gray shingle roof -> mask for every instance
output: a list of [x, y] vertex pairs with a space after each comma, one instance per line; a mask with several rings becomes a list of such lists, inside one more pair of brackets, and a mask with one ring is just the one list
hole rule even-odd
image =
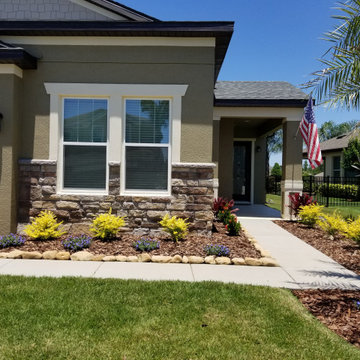
[[347, 147], [350, 140], [354, 138], [358, 133], [358, 131], [351, 131], [349, 133], [332, 138], [321, 143], [320, 142], [320, 147], [322, 151], [337, 150], [337, 149], [341, 150]]
[[308, 95], [288, 82], [280, 81], [217, 81], [214, 92], [215, 96], [215, 99], [232, 100], [308, 100]]
[[[359, 130], [355, 130], [345, 134], [329, 139], [320, 143], [320, 148], [322, 152], [338, 150], [342, 150], [345, 148], [347, 148], [350, 140], [359, 135]], [[304, 149], [303, 153], [305, 154], [307, 153], [307, 149]]]

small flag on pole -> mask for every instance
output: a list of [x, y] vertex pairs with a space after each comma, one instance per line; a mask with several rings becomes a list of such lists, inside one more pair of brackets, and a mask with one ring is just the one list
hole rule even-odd
[[323, 163], [319, 142], [318, 132], [313, 109], [313, 102], [310, 94], [310, 97], [307, 104], [304, 110], [304, 114], [300, 123], [300, 131], [303, 139], [306, 144], [308, 151], [308, 159], [313, 170], [314, 169], [319, 166]]

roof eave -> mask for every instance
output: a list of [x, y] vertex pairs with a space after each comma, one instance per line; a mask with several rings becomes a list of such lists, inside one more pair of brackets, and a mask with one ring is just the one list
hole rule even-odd
[[307, 99], [214, 99], [214, 107], [291, 107], [304, 108], [307, 103]]
[[170, 37], [213, 37], [216, 39], [215, 54], [215, 82], [219, 73], [231, 39], [234, 27], [234, 22], [230, 21], [212, 22], [177, 22], [173, 21], [169, 22], [123, 22], [113, 21], [109, 22], [103, 21], [4, 21], [0, 23], [0, 35], [25, 36], [138, 36], [145, 37], [149, 36]]
[[36, 69], [37, 67], [37, 59], [22, 49], [0, 49], [0, 64], [12, 64], [16, 65], [22, 69]]

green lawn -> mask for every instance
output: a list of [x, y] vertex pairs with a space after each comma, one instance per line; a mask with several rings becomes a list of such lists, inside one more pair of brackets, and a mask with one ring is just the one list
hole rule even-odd
[[0, 280], [0, 320], [0, 359], [114, 359], [125, 360], [158, 359], [282, 359], [327, 359], [360, 359], [360, 351], [339, 338], [310, 315], [290, 292], [285, 290], [217, 283], [153, 282], [64, 278], [59, 279], [41, 278], [29, 278], [2, 276]]
[[[323, 208], [323, 212], [327, 214], [331, 214], [336, 210], [343, 216], [345, 217], [349, 215], [356, 217], [360, 216], [360, 205], [359, 207], [353, 206], [328, 206], [330, 207], [325, 207]], [[278, 195], [268, 194], [266, 196], [266, 204], [267, 206], [275, 209], [281, 211], [281, 196]], [[267, 203], [269, 202], [269, 199], [271, 203]]]
[[277, 195], [270, 194], [266, 194], [266, 204], [267, 206], [277, 210], [280, 211], [281, 211], [281, 196]]

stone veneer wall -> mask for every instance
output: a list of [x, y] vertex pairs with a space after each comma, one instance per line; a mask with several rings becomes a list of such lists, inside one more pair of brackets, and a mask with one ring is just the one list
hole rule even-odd
[[172, 216], [187, 217], [191, 223], [190, 230], [207, 235], [211, 234], [213, 216], [212, 205], [214, 194], [214, 164], [180, 163], [172, 164], [172, 195], [167, 197], [120, 196], [120, 165], [116, 163], [109, 163], [109, 195], [65, 195], [56, 193], [56, 161], [20, 159], [19, 164], [19, 175], [20, 179], [18, 220], [22, 223], [29, 222], [30, 218], [36, 216], [43, 210], [52, 210], [59, 219], [73, 224], [78, 223], [89, 222], [97, 215], [108, 211], [111, 207], [114, 213], [120, 216], [126, 216], [127, 228], [124, 230], [142, 233], [151, 233], [159, 229], [158, 221], [167, 213]]

